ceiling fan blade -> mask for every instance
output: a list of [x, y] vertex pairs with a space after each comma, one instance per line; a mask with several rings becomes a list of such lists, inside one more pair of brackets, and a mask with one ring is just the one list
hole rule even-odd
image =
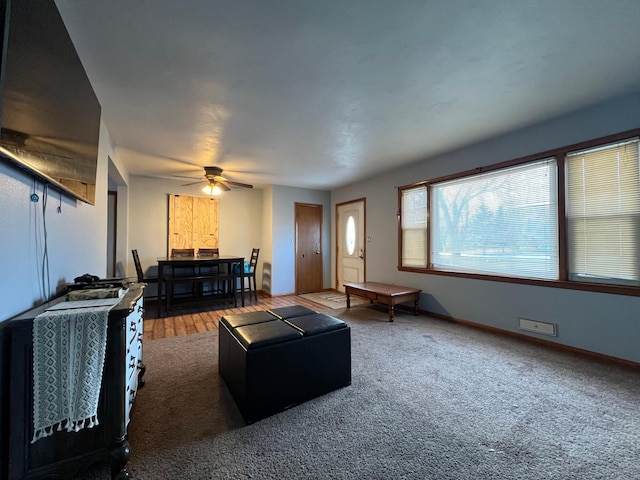
[[224, 191], [230, 191], [230, 188], [223, 182], [219, 181], [215, 183]]
[[[188, 186], [202, 183], [206, 183], [208, 181], [204, 180], [200, 180], [202, 181], [191, 182], [186, 184], [181, 185], [184, 186]], [[189, 178], [191, 177], [187, 177], [185, 178]]]
[[171, 177], [177, 178], [194, 179], [194, 180], [200, 178], [200, 177], [189, 176], [179, 175], [173, 175], [172, 173]]
[[253, 188], [253, 185], [242, 183], [232, 181], [228, 180], [225, 179], [224, 182], [230, 185], [247, 188]]

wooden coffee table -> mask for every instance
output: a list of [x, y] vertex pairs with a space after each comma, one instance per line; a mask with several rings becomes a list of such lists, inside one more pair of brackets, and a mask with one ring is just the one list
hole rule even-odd
[[421, 289], [374, 282], [364, 282], [360, 283], [345, 283], [344, 285], [347, 298], [347, 308], [350, 308], [350, 294], [369, 299], [371, 303], [376, 302], [388, 305], [389, 322], [392, 322], [394, 317], [394, 305], [410, 301], [414, 301], [414, 315], [418, 315], [418, 305]]

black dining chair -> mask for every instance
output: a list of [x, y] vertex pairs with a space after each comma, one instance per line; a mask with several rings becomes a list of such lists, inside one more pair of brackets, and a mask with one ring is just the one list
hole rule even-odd
[[214, 256], [219, 255], [219, 248], [199, 248], [198, 252], [198, 256], [201, 257]]
[[[226, 291], [226, 287], [225, 282], [211, 281], [212, 282], [203, 281], [201, 288], [200, 295], [223, 293]], [[215, 257], [219, 256], [219, 248], [199, 248], [197, 255], [199, 258]], [[200, 266], [199, 271], [200, 275], [216, 275], [221, 273], [219, 265], [209, 265], [207, 266]], [[211, 287], [208, 290], [207, 287]]]
[[[196, 279], [197, 275], [194, 266], [173, 266], [170, 274], [165, 277], [167, 282], [167, 310], [170, 307], [171, 301], [176, 294], [179, 296], [194, 296], [199, 294], [199, 283]], [[190, 257], [195, 257], [195, 252], [194, 248], [171, 248], [171, 258]], [[190, 284], [190, 291], [182, 291], [176, 292], [175, 287], [176, 284]]]
[[[173, 248], [171, 251], [171, 257], [194, 257], [195, 253], [193, 248]], [[188, 267], [175, 267], [171, 274], [174, 276], [193, 276], [195, 273], [194, 267], [190, 266]]]
[[[158, 277], [145, 277], [137, 249], [132, 249], [132, 253], [138, 282], [148, 284], [158, 284]], [[163, 291], [162, 285], [157, 285], [157, 301], [160, 302], [162, 301], [162, 297]], [[162, 283], [166, 285], [165, 281]]]
[[140, 283], [146, 283], [148, 284], [153, 283], [157, 283], [158, 279], [154, 277], [145, 277], [137, 249], [132, 249], [132, 253], [135, 267], [137, 276], [137, 281]]
[[249, 292], [249, 300], [253, 294], [254, 299], [258, 302], [257, 295], [256, 273], [259, 254], [260, 248], [253, 248], [252, 251], [249, 263], [249, 271], [245, 271], [244, 276], [246, 280], [246, 287], [244, 283], [241, 288], [242, 288], [243, 293]]
[[194, 249], [192, 248], [173, 248], [171, 251], [171, 256], [174, 257], [193, 257], [194, 255]]

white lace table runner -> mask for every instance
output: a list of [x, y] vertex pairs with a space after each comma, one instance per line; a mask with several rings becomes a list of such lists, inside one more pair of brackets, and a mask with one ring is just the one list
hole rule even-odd
[[33, 361], [34, 389], [33, 394], [34, 430], [33, 443], [39, 439], [51, 435], [55, 430], [78, 431], [83, 428], [89, 428], [98, 425], [97, 411], [106, 349], [108, 317], [111, 306], [46, 311], [35, 318], [33, 324]]

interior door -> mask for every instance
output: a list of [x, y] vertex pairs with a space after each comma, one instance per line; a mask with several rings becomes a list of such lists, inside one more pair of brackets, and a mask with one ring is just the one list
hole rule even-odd
[[365, 243], [365, 198], [354, 201], [336, 205], [336, 235], [336, 270], [337, 274], [336, 287], [338, 291], [344, 292], [344, 283], [365, 281], [366, 254]]
[[295, 203], [295, 238], [296, 260], [295, 266], [296, 276], [296, 294], [318, 292], [322, 291], [323, 278], [322, 265], [322, 247], [321, 243], [322, 233], [322, 205], [305, 204]]

